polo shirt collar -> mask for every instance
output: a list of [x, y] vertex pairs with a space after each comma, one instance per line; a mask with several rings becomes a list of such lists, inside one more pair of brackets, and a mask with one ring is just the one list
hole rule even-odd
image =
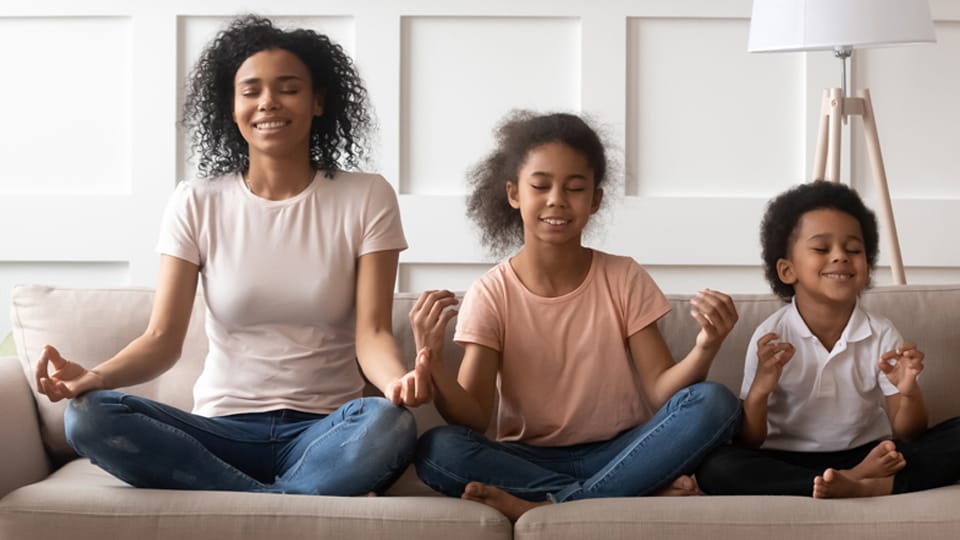
[[[854, 309], [838, 341], [837, 345], [848, 343], [858, 342], [868, 338], [872, 335], [872, 330], [869, 319], [865, 311], [861, 308], [860, 299], [858, 298]], [[804, 339], [815, 337], [802, 317], [799, 312], [796, 305], [796, 297], [794, 296], [791, 301], [789, 312], [790, 321], [792, 325]]]

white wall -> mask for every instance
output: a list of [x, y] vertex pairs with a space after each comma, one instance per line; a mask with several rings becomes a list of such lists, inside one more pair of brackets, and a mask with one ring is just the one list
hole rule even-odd
[[[590, 243], [601, 249], [631, 255], [647, 266], [666, 292], [689, 292], [706, 286], [737, 292], [766, 292], [758, 262], [757, 226], [765, 201], [788, 186], [809, 179], [821, 88], [838, 85], [839, 66], [829, 53], [747, 54], [750, 0], [523, 0], [421, 0], [231, 1], [35, 0], [0, 4], [0, 99], [4, 128], [0, 132], [0, 305], [6, 306], [14, 283], [37, 282], [79, 286], [152, 286], [158, 265], [153, 249], [161, 210], [177, 179], [191, 173], [177, 121], [184, 76], [204, 43], [234, 14], [248, 10], [275, 17], [280, 23], [313, 27], [340, 41], [356, 60], [367, 83], [381, 125], [376, 168], [398, 187], [410, 249], [402, 254], [398, 289], [416, 291], [430, 287], [464, 288], [493, 262], [479, 246], [475, 229], [463, 218], [464, 172], [490, 149], [492, 126], [512, 107], [585, 112], [606, 126], [627, 176], [608, 196], [606, 215]], [[853, 87], [871, 87], [909, 282], [960, 282], [960, 137], [960, 0], [931, 0], [939, 44], [858, 51], [852, 61]], [[872, 203], [876, 200], [856, 120], [845, 131], [844, 174]], [[876, 282], [890, 282], [883, 253]], [[6, 308], [0, 311], [0, 336], [10, 328]]]

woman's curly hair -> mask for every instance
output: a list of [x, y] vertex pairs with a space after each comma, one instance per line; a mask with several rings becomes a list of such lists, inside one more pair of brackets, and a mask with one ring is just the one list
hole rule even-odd
[[496, 149], [468, 173], [468, 181], [474, 188], [467, 201], [467, 215], [475, 221], [481, 230], [481, 240], [493, 253], [502, 254], [523, 243], [524, 235], [523, 222], [519, 211], [510, 206], [505, 187], [506, 182], [517, 182], [519, 172], [531, 150], [548, 143], [562, 143], [582, 154], [593, 171], [596, 189], [600, 189], [607, 177], [608, 161], [603, 143], [599, 135], [585, 120], [575, 114], [557, 113], [540, 115], [527, 110], [520, 110], [509, 113], [495, 131]]
[[864, 248], [868, 266], [871, 271], [875, 268], [878, 252], [878, 227], [874, 213], [866, 207], [857, 193], [851, 188], [843, 184], [821, 180], [796, 186], [779, 195], [769, 202], [761, 223], [760, 237], [765, 276], [774, 293], [784, 300], [789, 301], [795, 294], [793, 286], [781, 282], [777, 269], [778, 260], [788, 258], [792, 246], [796, 241], [796, 230], [803, 215], [808, 212], [821, 209], [833, 209], [850, 215], [859, 222], [864, 238]]
[[275, 27], [269, 19], [246, 14], [234, 20], [207, 45], [191, 72], [184, 105], [182, 123], [191, 133], [191, 149], [201, 177], [210, 177], [245, 170], [249, 167], [249, 149], [233, 119], [234, 79], [238, 68], [251, 56], [263, 50], [283, 49], [296, 55], [309, 69], [314, 91], [323, 96], [323, 115], [313, 118], [310, 141], [310, 159], [314, 168], [325, 171], [330, 178], [336, 169], [358, 168], [365, 158], [373, 121], [368, 111], [368, 95], [354, 64], [339, 45], [330, 41], [328, 37], [307, 29], [283, 30]]

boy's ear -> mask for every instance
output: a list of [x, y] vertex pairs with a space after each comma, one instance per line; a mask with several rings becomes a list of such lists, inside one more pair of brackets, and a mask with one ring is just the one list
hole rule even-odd
[[796, 283], [797, 279], [792, 262], [787, 259], [782, 258], [778, 259], [776, 267], [778, 276], [781, 282], [787, 285], [792, 285]]
[[598, 211], [603, 197], [603, 188], [598, 188], [594, 190], [594, 194], [592, 203], [591, 208], [591, 214], [592, 214]]
[[508, 180], [505, 187], [507, 195], [508, 201], [511, 207], [515, 209], [519, 209], [520, 205], [518, 195], [518, 188], [517, 184], [513, 181]]

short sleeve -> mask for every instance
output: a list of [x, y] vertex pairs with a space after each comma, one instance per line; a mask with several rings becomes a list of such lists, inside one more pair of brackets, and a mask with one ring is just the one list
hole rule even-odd
[[626, 298], [625, 305], [626, 337], [631, 336], [655, 322], [669, 312], [671, 307], [668, 301], [657, 284], [644, 268], [630, 258], [624, 292]]
[[156, 249], [157, 253], [169, 255], [188, 261], [199, 266], [202, 265], [201, 254], [198, 242], [198, 216], [194, 202], [191, 196], [192, 191], [188, 182], [181, 182], [175, 189], [168, 202], [162, 218], [159, 237]]
[[502, 353], [504, 340], [503, 329], [503, 318], [491, 292], [482, 279], [473, 283], [463, 298], [457, 319], [454, 341], [461, 345], [471, 344], [477, 344]]
[[358, 256], [374, 252], [388, 250], [403, 250], [408, 247], [403, 230], [397, 197], [393, 188], [383, 177], [376, 175], [370, 184], [365, 201], [363, 231], [358, 252]]

